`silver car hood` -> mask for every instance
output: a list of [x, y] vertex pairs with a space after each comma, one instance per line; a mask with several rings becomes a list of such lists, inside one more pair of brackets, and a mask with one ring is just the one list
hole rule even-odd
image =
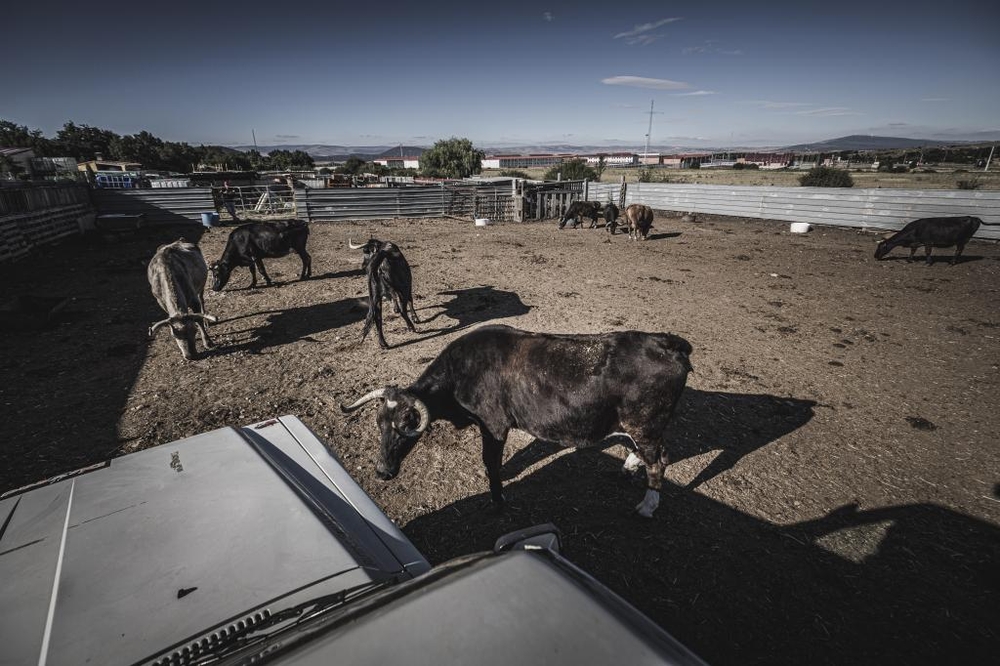
[[426, 561], [351, 478], [313, 434], [297, 418], [288, 416], [239, 429], [224, 428], [112, 460], [98, 468], [3, 495], [0, 507], [0, 664], [51, 663], [131, 664], [189, 641], [212, 627], [237, 622], [262, 609], [279, 610], [290, 603], [388, 578], [409, 578], [430, 568]]

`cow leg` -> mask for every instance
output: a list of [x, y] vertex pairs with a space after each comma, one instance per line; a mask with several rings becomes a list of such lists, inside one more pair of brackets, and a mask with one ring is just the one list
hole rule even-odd
[[[211, 349], [215, 347], [208, 334], [206, 321], [202, 318], [198, 318], [198, 323], [200, 336], [206, 349]], [[204, 294], [202, 292], [195, 304], [195, 312], [203, 314], [205, 313], [204, 302]]]
[[647, 488], [643, 499], [635, 508], [636, 512], [641, 516], [647, 518], [651, 518], [659, 504], [663, 473], [663, 464], [658, 458], [652, 463], [646, 460], [647, 483]]
[[950, 263], [951, 267], [952, 266], [956, 265], [964, 249], [964, 243], [959, 243], [956, 247], [956, 251]]
[[302, 261], [302, 267], [300, 275], [300, 280], [304, 280], [311, 277], [311, 256], [304, 248], [300, 251], [297, 251]]
[[260, 257], [254, 256], [254, 262], [259, 270], [267, 285], [270, 286], [273, 284], [265, 269], [264, 265]]
[[506, 437], [502, 440], [495, 437], [484, 427], [480, 426], [483, 447], [482, 455], [489, 483], [491, 498], [493, 505], [498, 508], [503, 506], [505, 501], [502, 490], [502, 482], [500, 472], [502, 463], [504, 443]]
[[407, 312], [406, 304], [402, 300], [402, 298], [397, 296], [399, 300], [397, 305], [398, 311], [400, 315], [404, 320], [408, 329], [412, 332], [416, 332], [416, 329]]
[[411, 299], [409, 302], [409, 306], [411, 313], [413, 322], [421, 323], [416, 311], [414, 304]]
[[915, 256], [915, 254], [918, 248], [917, 246], [914, 246], [910, 248], [910, 253], [907, 259], [906, 258], [907, 263], [911, 263], [913, 260]]
[[932, 245], [926, 245], [925, 248], [926, 261], [926, 265], [929, 266], [932, 264], [932, 260], [931, 256], [932, 252]]
[[249, 269], [251, 273], [251, 282], [248, 288], [254, 288], [257, 284], [257, 276], [255, 267], [254, 262], [250, 262]]
[[382, 325], [382, 304], [383, 296], [379, 280], [369, 279], [369, 308], [363, 329], [361, 341], [364, 342], [374, 323], [381, 348], [388, 349], [389, 347], [384, 337]]

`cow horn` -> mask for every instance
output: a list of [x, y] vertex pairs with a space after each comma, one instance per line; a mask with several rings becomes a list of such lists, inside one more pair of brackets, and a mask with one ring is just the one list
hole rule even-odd
[[340, 405], [341, 409], [344, 413], [349, 413], [359, 408], [365, 404], [373, 400], [378, 399], [383, 397], [386, 391], [386, 388], [382, 388], [371, 391], [350, 405]]
[[402, 433], [406, 436], [411, 437], [417, 436], [424, 432], [430, 423], [430, 419], [429, 410], [423, 402], [417, 398], [413, 397], [413, 408], [416, 409], [420, 416], [420, 420], [416, 428], [412, 431], [406, 431]]
[[198, 319], [202, 319], [208, 322], [213, 324], [218, 322], [218, 318], [212, 315], [204, 313], [190, 313], [186, 316], [189, 318]]
[[349, 248], [355, 250], [359, 249], [363, 249], [365, 246], [365, 244], [358, 245], [354, 245], [349, 237]]
[[172, 318], [168, 318], [155, 323], [149, 327], [148, 331], [148, 335], [151, 339], [155, 335], [156, 331], [163, 326], [172, 322]]

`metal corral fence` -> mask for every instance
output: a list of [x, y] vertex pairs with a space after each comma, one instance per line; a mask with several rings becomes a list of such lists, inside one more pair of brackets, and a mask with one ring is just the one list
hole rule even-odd
[[87, 225], [86, 218], [94, 215], [87, 187], [79, 184], [32, 186], [13, 188], [0, 188], [0, 261], [7, 261], [27, 254], [35, 247], [78, 233]]
[[212, 212], [216, 210], [211, 187], [206, 187], [192, 188], [134, 189], [94, 189], [92, 194], [98, 215], [143, 215], [143, 225], [159, 225], [180, 223], [201, 222], [201, 213]]
[[515, 221], [515, 209], [512, 186], [471, 185], [444, 183], [439, 185], [406, 187], [370, 188], [340, 188], [295, 190], [295, 206], [298, 217], [314, 221], [332, 221], [354, 219], [372, 219], [396, 217], [434, 217], [448, 215], [467, 217], [488, 217], [495, 221]]
[[[879, 230], [897, 230], [913, 219], [927, 217], [973, 215], [988, 223], [1000, 224], [1000, 191], [872, 189], [796, 187], [788, 188], [773, 187], [631, 183], [627, 185], [626, 204], [641, 203], [655, 209], [763, 219], [769, 219]], [[981, 226], [975, 237], [1000, 241], [1000, 227]]]
[[296, 216], [296, 204], [292, 188], [284, 184], [270, 184], [266, 185], [229, 187], [228, 193], [222, 188], [214, 188], [216, 201], [223, 208], [225, 199], [231, 201], [237, 213], [240, 217], [248, 215], [282, 215], [288, 217]]

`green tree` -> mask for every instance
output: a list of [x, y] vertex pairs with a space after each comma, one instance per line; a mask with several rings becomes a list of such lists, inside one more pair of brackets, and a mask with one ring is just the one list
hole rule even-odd
[[48, 157], [59, 156], [53, 149], [52, 141], [43, 136], [41, 130], [30, 129], [26, 126], [18, 125], [10, 121], [0, 120], [0, 147], [32, 148], [38, 157]]
[[360, 158], [355, 156], [350, 156], [345, 162], [345, 163], [336, 169], [336, 172], [351, 175], [358, 175], [363, 172], [365, 165], [365, 161]]
[[110, 147], [113, 140], [120, 137], [113, 132], [86, 125], [77, 125], [69, 120], [57, 134], [55, 140], [59, 150], [63, 151], [63, 155], [75, 158], [79, 161], [86, 161], [95, 159], [97, 154], [101, 154], [105, 159], [110, 158], [112, 153]]
[[823, 166], [819, 166], [811, 169], [805, 174], [799, 178], [801, 186], [822, 187], [853, 187], [853, 180], [850, 174], [845, 170]]
[[110, 153], [108, 158], [124, 161], [133, 161], [142, 164], [144, 168], [154, 169], [159, 167], [160, 157], [164, 142], [147, 131], [142, 131], [135, 135], [115, 136], [110, 142], [109, 147]]
[[549, 169], [544, 175], [544, 180], [558, 180], [560, 173], [563, 180], [599, 180], [595, 170], [587, 165], [585, 160], [578, 158], [566, 161]]
[[438, 141], [420, 156], [421, 173], [427, 176], [442, 178], [464, 178], [481, 172], [481, 163], [485, 156], [483, 152], [475, 149], [470, 140], [463, 138], [454, 138]]
[[596, 180], [600, 181], [607, 166], [607, 159], [605, 154], [601, 153], [602, 154], [598, 154], [598, 159], [595, 170], [597, 176]]

